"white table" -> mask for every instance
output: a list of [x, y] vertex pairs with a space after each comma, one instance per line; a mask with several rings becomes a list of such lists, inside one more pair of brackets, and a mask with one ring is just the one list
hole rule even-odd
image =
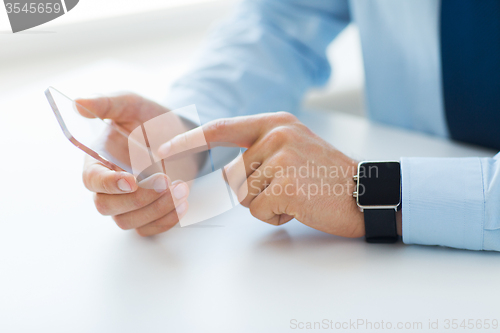
[[[445, 319], [500, 319], [500, 254], [434, 247], [395, 245], [367, 245], [362, 239], [354, 240], [344, 239], [319, 232], [293, 221], [281, 227], [273, 227], [254, 219], [245, 208], [237, 208], [204, 223], [184, 228], [177, 227], [157, 237], [141, 238], [133, 232], [121, 231], [109, 217], [101, 217], [93, 207], [91, 196], [81, 184], [81, 154], [65, 141], [44, 99], [42, 91], [49, 82], [64, 91], [77, 91], [78, 79], [72, 78], [39, 82], [19, 91], [0, 96], [1, 164], [2, 179], [0, 201], [0, 332], [291, 332], [291, 320], [302, 322], [368, 320], [374, 323], [422, 322], [424, 332], [430, 320], [438, 320], [441, 329]], [[344, 152], [356, 158], [398, 158], [402, 156], [492, 156], [494, 152], [369, 123], [364, 119], [339, 113], [319, 114], [302, 115], [305, 123]], [[93, 75], [87, 71], [78, 75]]]

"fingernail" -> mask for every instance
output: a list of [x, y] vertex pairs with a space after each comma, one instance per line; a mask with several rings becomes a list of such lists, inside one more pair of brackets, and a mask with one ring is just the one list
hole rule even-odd
[[168, 180], [162, 176], [154, 181], [153, 186], [154, 190], [158, 193], [161, 193], [165, 191], [168, 187]]
[[174, 195], [176, 199], [181, 199], [185, 197], [188, 193], [188, 188], [186, 184], [184, 183], [182, 183], [174, 187], [173, 192]]
[[188, 203], [184, 202], [181, 204], [177, 207], [176, 206], [176, 211], [178, 215], [182, 215], [186, 210], [187, 208], [187, 204]]
[[129, 183], [124, 179], [119, 179], [117, 183], [119, 189], [124, 192], [131, 192], [132, 190], [132, 189]]
[[158, 150], [159, 155], [165, 157], [169, 152], [171, 147], [171, 143], [169, 142], [166, 143], [160, 146], [160, 148]]

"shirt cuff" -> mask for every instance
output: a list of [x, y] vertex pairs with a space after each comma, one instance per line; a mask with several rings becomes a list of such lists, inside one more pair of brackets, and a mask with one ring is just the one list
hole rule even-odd
[[403, 242], [407, 244], [437, 245], [474, 250], [483, 250], [483, 228], [485, 220], [485, 204], [481, 163], [479, 158], [401, 158], [402, 178], [402, 220]]

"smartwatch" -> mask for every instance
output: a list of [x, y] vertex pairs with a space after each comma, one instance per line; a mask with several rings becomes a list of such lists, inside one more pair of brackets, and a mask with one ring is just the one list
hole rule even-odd
[[358, 164], [357, 175], [353, 176], [356, 184], [355, 191], [353, 195], [360, 210], [364, 213], [365, 231], [365, 235], [367, 243], [393, 243], [398, 241], [396, 215], [401, 203], [401, 178], [400, 163], [396, 161], [363, 161]]

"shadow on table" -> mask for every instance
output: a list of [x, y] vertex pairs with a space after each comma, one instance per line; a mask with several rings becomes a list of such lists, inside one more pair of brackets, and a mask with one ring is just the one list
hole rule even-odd
[[335, 236], [326, 233], [311, 229], [310, 230], [299, 234], [295, 233], [291, 234], [286, 228], [281, 228], [269, 234], [260, 241], [257, 245], [258, 250], [267, 251], [284, 251], [299, 248], [313, 249], [324, 248], [330, 248], [333, 246], [337, 246], [352, 243], [359, 243], [360, 239], [352, 239]]

